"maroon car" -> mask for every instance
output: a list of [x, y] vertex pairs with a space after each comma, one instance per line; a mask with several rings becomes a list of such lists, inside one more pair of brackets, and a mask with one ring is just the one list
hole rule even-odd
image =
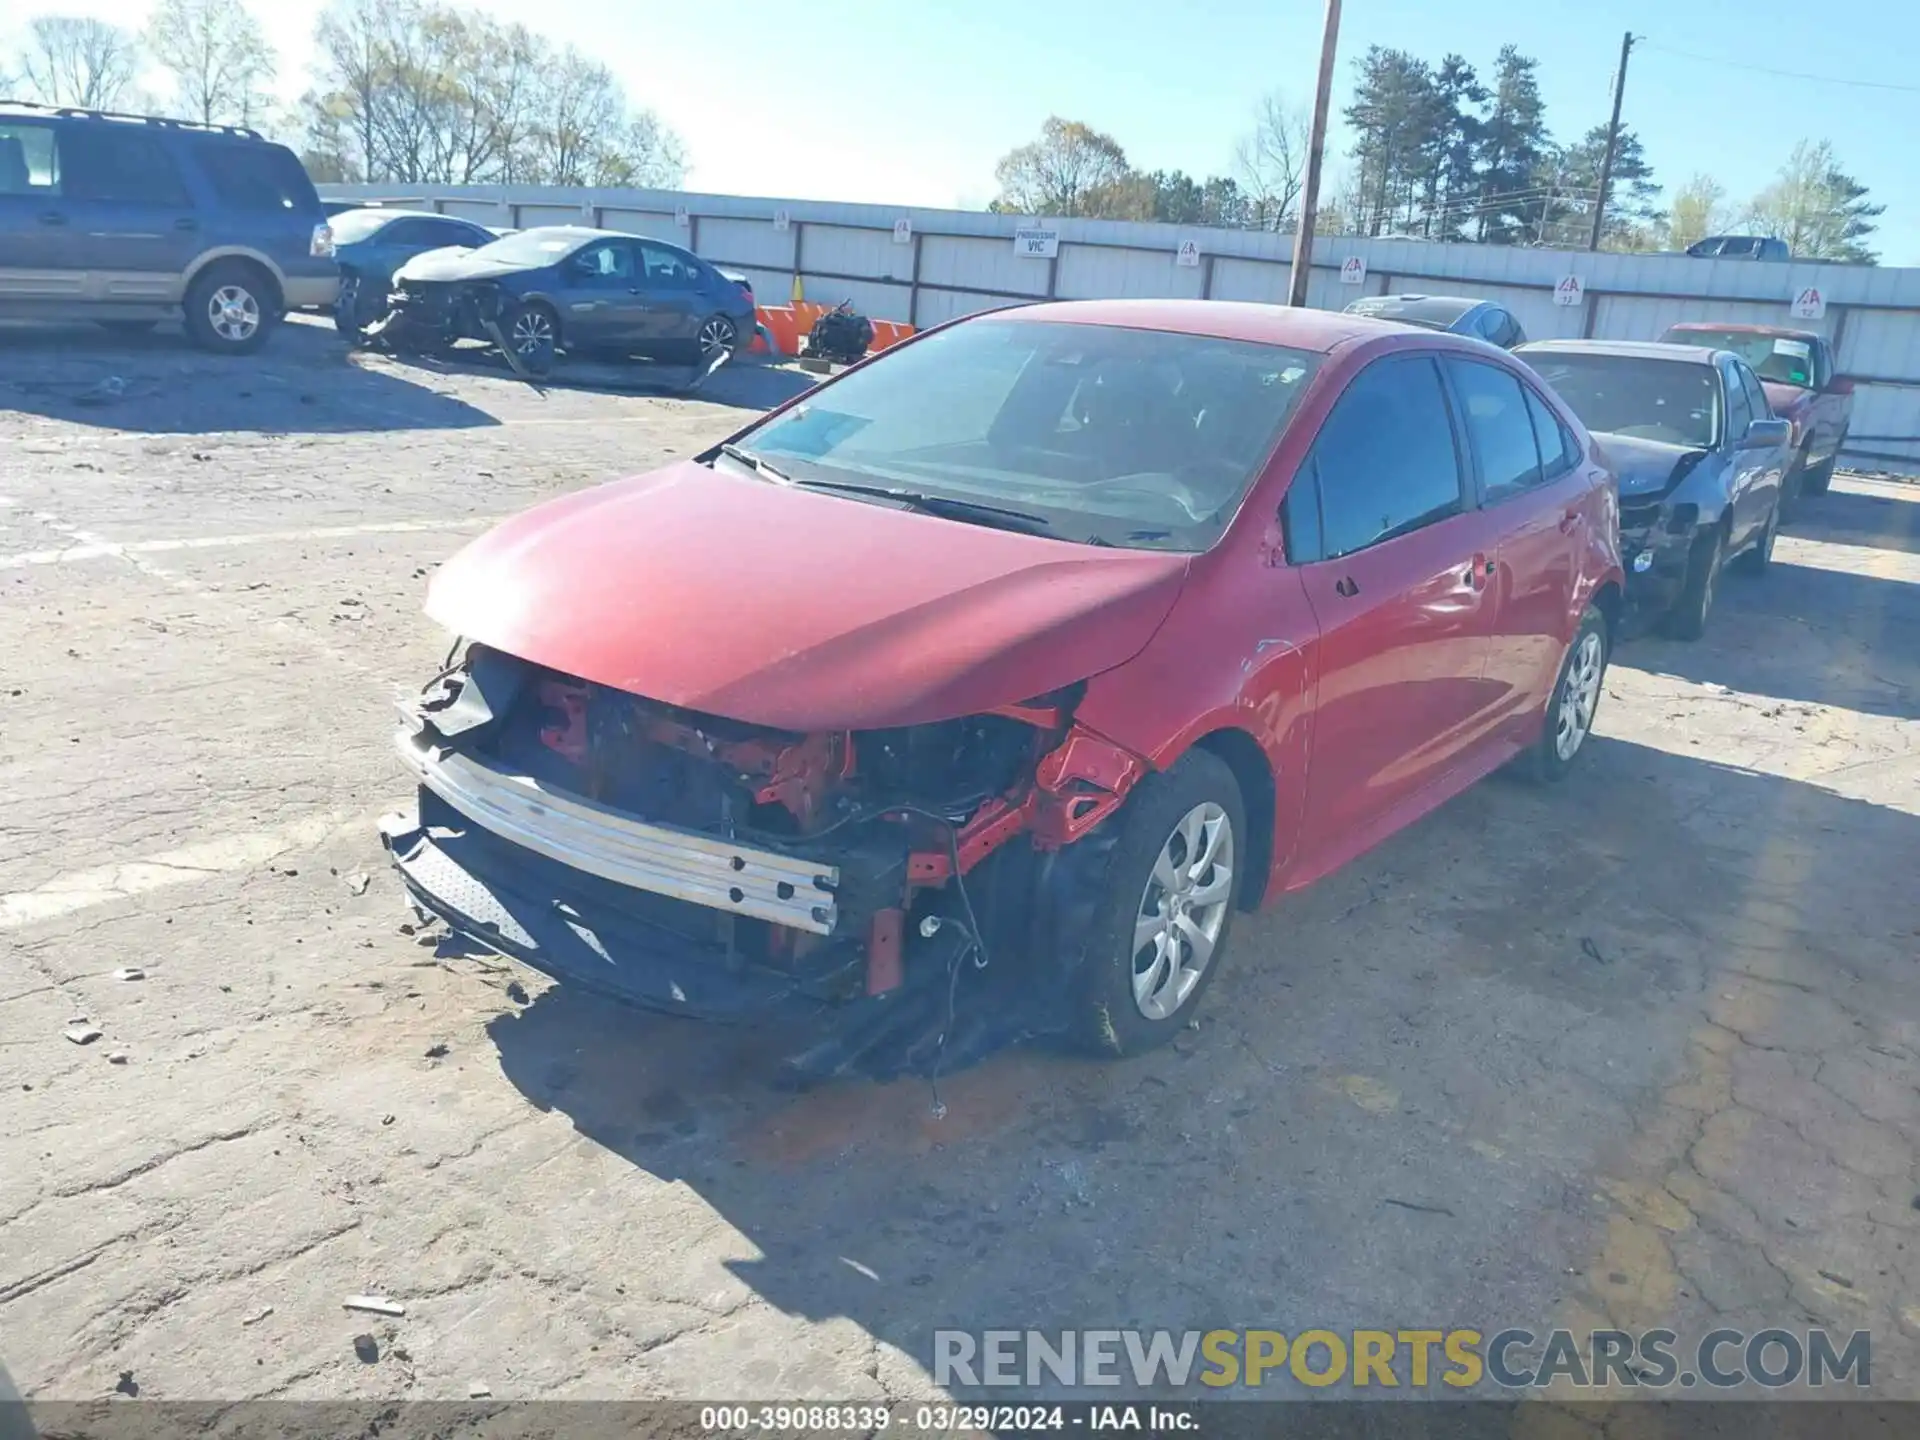
[[1822, 494], [1828, 488], [1851, 422], [1853, 380], [1837, 374], [1832, 349], [1827, 339], [1816, 332], [1769, 326], [1690, 321], [1671, 326], [1660, 338], [1664, 341], [1735, 353], [1758, 375], [1775, 417], [1788, 420], [1792, 428], [1790, 447], [1795, 459], [1789, 479], [1788, 502], [1800, 494]]
[[1521, 364], [1485, 342], [1341, 315], [1252, 304], [1117, 301], [1045, 304], [962, 320], [882, 352], [690, 460], [548, 502], [476, 540], [435, 576], [427, 609], [463, 646], [407, 714], [398, 749], [419, 782], [418, 809], [384, 823], [385, 841], [416, 902], [468, 936], [564, 980], [664, 1011], [735, 1020], [802, 1011], [827, 1034], [792, 1062], [807, 1075], [916, 1064], [949, 1042], [955, 999], [1026, 1033], [1063, 1029], [1105, 1054], [1148, 1048], [1180, 1031], [1219, 969], [1234, 912], [1310, 884], [1512, 760], [1552, 779], [1572, 765], [1590, 731], [1623, 595], [1615, 489], [1578, 418]]

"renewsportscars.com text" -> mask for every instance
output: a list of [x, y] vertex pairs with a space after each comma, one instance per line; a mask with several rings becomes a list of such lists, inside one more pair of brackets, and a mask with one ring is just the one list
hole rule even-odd
[[1235, 1331], [935, 1331], [933, 1381], [942, 1387], [1155, 1386], [1252, 1387], [1291, 1380], [1310, 1387], [1473, 1389], [1482, 1385], [1520, 1391], [1552, 1386], [1727, 1389], [1746, 1385], [1866, 1388], [1871, 1382], [1871, 1336], [1864, 1330], [1838, 1336], [1821, 1329], [1714, 1330], [1687, 1344], [1671, 1329], [1532, 1332], [1512, 1327], [1487, 1335], [1477, 1329]]

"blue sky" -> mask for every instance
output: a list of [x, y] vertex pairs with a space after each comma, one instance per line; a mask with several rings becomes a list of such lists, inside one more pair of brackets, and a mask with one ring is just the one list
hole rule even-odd
[[[1140, 167], [1222, 172], [1260, 94], [1275, 88], [1304, 106], [1311, 98], [1323, 11], [1320, 0], [874, 0], [714, 0], [556, 5], [552, 0], [495, 0], [479, 7], [586, 48], [617, 70], [636, 100], [651, 105], [688, 140], [696, 189], [937, 206], [982, 205], [993, 195], [993, 162], [1055, 112], [1113, 133]], [[1909, 0], [1854, 0], [1837, 11], [1781, 0], [1627, 0], [1604, 7], [1572, 0], [1346, 0], [1335, 108], [1351, 84], [1352, 59], [1377, 42], [1433, 59], [1456, 49], [1485, 72], [1504, 41], [1537, 58], [1550, 126], [1566, 140], [1605, 120], [1622, 31], [1646, 36], [1631, 65], [1624, 113], [1669, 192], [1695, 170], [1714, 174], [1737, 201], [1766, 184], [1799, 138], [1830, 139], [1842, 163], [1888, 207], [1878, 239], [1883, 263], [1920, 265], [1920, 93], [1809, 82], [1683, 58], [1672, 51], [1819, 76], [1920, 87], [1920, 6]], [[287, 60], [284, 89], [301, 89], [317, 0], [251, 0]], [[67, 0], [56, 8], [138, 24], [151, 0]]]

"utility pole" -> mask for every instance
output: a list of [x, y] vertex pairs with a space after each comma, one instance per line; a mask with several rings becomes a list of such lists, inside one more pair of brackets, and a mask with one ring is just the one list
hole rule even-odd
[[1289, 306], [1304, 307], [1306, 303], [1319, 191], [1337, 45], [1341, 0], [1327, 0], [1325, 20], [1315, 102], [1311, 121], [1309, 147], [1289, 279]]
[[1615, 84], [1611, 119], [1599, 177], [1593, 221], [1587, 249], [1591, 252], [1599, 250], [1610, 178], [1619, 138], [1621, 110], [1629, 57], [1636, 37], [1629, 31], [1623, 37], [1619, 66]]

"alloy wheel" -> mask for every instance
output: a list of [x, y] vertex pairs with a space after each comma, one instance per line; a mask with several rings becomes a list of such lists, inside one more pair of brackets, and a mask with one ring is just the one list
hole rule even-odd
[[1591, 729], [1602, 682], [1604, 644], [1600, 634], [1590, 630], [1580, 636], [1570, 657], [1556, 717], [1555, 752], [1561, 762], [1570, 761], [1580, 748]]
[[238, 283], [218, 287], [209, 298], [207, 310], [210, 328], [221, 340], [236, 344], [246, 342], [259, 330], [261, 322], [260, 306], [254, 295]]
[[732, 323], [723, 317], [716, 316], [708, 319], [699, 332], [698, 342], [701, 359], [710, 361], [718, 354], [731, 354], [737, 344], [737, 333]]
[[1226, 923], [1233, 897], [1235, 852], [1231, 818], [1220, 805], [1207, 800], [1188, 811], [1165, 841], [1145, 886], [1136, 916], [1131, 972], [1132, 991], [1138, 1011], [1149, 1020], [1166, 1020], [1179, 1011], [1194, 991], [1211, 960]]
[[526, 310], [513, 320], [510, 339], [515, 351], [523, 357], [536, 354], [553, 346], [555, 337], [552, 322], [544, 312], [537, 310]]

